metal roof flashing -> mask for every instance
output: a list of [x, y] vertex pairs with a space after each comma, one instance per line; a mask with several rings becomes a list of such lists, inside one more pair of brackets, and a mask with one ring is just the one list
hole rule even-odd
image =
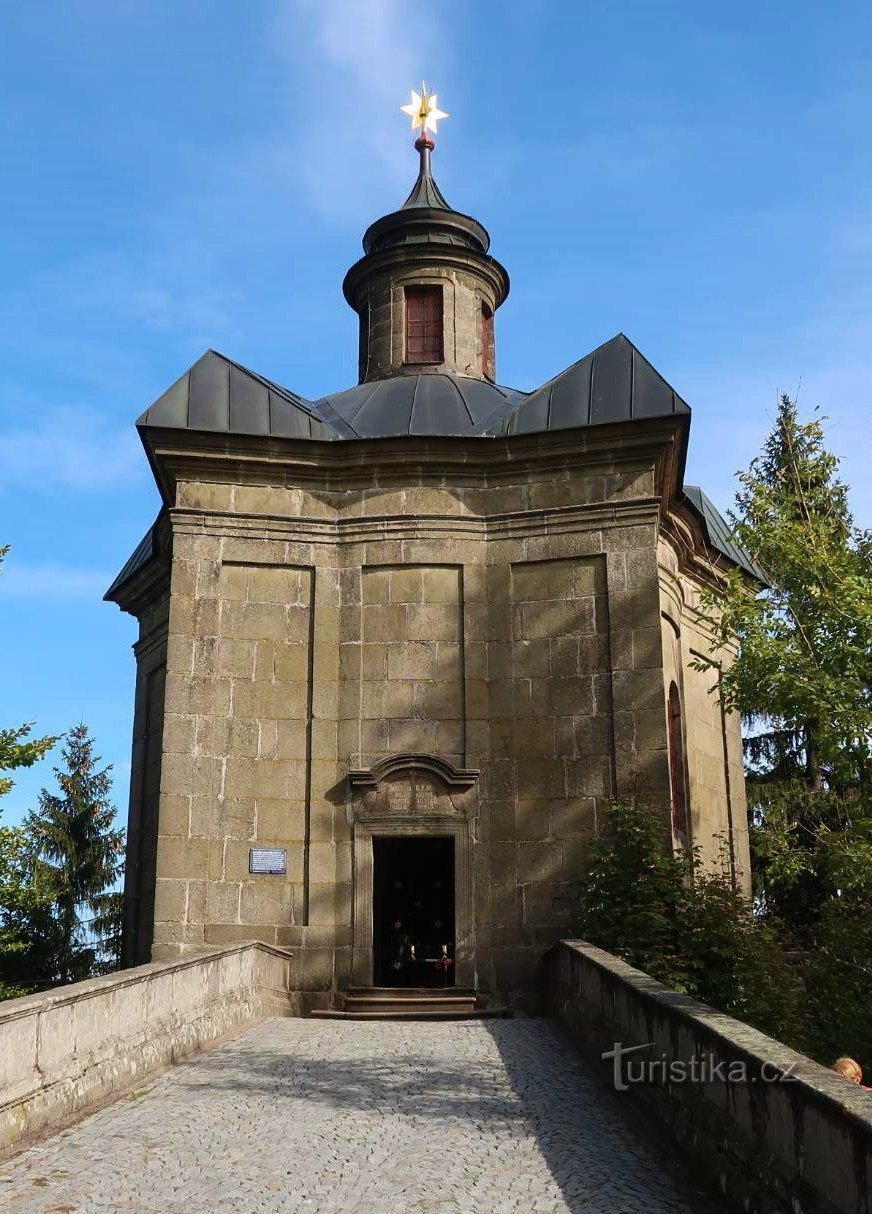
[[690, 504], [702, 521], [706, 535], [713, 548], [764, 586], [768, 584], [766, 574], [747, 552], [733, 538], [728, 522], [700, 487], [692, 485], [683, 485], [683, 496]]

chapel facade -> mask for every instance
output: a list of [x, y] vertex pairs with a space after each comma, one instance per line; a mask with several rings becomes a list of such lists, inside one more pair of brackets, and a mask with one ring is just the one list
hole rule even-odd
[[449, 207], [432, 176], [433, 141], [418, 139], [419, 176], [404, 206], [371, 224], [342, 288], [360, 323], [358, 385], [312, 402], [210, 350], [137, 420], [162, 500], [161, 513], [105, 596], [137, 618], [135, 719], [125, 893], [124, 960], [128, 966], [252, 938], [294, 950], [292, 973], [305, 1009], [339, 1006], [349, 988], [450, 986], [509, 1003], [534, 988], [543, 954], [572, 927], [575, 885], [610, 798], [641, 788], [662, 809], [664, 841], [729, 864], [736, 885], [748, 889], [749, 861], [739, 720], [719, 703], [717, 670], [701, 673], [693, 663], [714, 654], [699, 595], [735, 564], [759, 577], [702, 491], [682, 483], [691, 409], [625, 336], [616, 336], [531, 393], [499, 386], [494, 319], [510, 288], [481, 223]]

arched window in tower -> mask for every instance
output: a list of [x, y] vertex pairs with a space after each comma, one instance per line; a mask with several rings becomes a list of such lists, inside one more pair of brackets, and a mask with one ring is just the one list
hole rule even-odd
[[405, 362], [415, 364], [425, 363], [436, 364], [443, 362], [443, 317], [442, 288], [438, 286], [405, 287], [406, 330], [405, 335]]
[[481, 307], [481, 337], [482, 359], [482, 374], [489, 379], [493, 379], [494, 372], [493, 363], [493, 312], [489, 305], [483, 301]]
[[671, 793], [672, 823], [674, 832], [685, 845], [690, 843], [690, 833], [687, 809], [681, 704], [679, 692], [676, 683], [672, 682], [669, 689], [668, 700], [668, 750]]
[[362, 382], [366, 378], [368, 367], [370, 336], [370, 310], [368, 301], [362, 305], [359, 314], [359, 349], [358, 356], [359, 378]]

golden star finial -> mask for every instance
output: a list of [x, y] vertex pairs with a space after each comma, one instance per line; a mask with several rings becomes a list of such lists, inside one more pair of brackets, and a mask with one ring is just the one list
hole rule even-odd
[[437, 94], [427, 92], [426, 85], [423, 81], [421, 94], [412, 89], [410, 104], [400, 107], [402, 112], [410, 116], [413, 130], [421, 128], [425, 131], [430, 131], [436, 135], [438, 121], [450, 117], [447, 113], [439, 109], [437, 105]]

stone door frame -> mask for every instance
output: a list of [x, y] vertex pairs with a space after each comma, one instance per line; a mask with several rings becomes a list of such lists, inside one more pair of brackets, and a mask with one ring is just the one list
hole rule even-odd
[[351, 974], [352, 984], [356, 986], [374, 986], [374, 970], [373, 837], [451, 837], [454, 841], [455, 955], [455, 985], [459, 987], [475, 987], [471, 865], [472, 847], [472, 822], [466, 818], [439, 816], [393, 816], [358, 818], [353, 825], [353, 940]]

